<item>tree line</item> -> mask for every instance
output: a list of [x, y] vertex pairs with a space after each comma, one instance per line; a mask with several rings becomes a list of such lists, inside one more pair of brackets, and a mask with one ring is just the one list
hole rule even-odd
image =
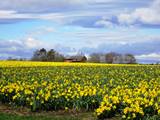
[[[85, 56], [85, 55], [81, 53], [82, 54], [78, 54], [71, 56], [67, 56], [67, 57], [62, 54], [61, 54], [53, 49], [48, 50], [48, 52], [44, 47], [33, 52], [33, 54], [30, 60], [32, 61], [53, 62], [64, 62], [64, 61], [68, 62], [69, 60], [73, 60], [69, 62], [85, 62], [98, 63], [102, 63], [119, 64], [135, 64], [136, 62], [136, 58], [131, 54], [120, 54], [115, 52], [105, 53], [106, 54], [98, 53], [93, 53], [88, 56]], [[24, 61], [29, 59], [22, 58], [18, 59], [9, 57], [7, 60]]]
[[112, 63], [117, 64], [115, 63], [120, 64], [135, 64], [136, 62], [136, 57], [135, 59], [134, 55], [130, 54], [121, 54], [113, 52], [109, 52], [111, 53], [102, 54], [98, 53], [92, 53], [89, 57], [89, 62], [102, 63], [100, 62], [107, 63]]
[[[136, 63], [136, 57], [135, 59], [134, 55], [130, 54], [121, 54], [113, 52], [108, 53], [104, 54], [98, 53], [93, 53], [91, 54], [87, 57], [84, 55], [83, 54], [79, 55], [79, 54], [72, 56], [69, 57], [73, 59], [76, 58], [74, 59], [81, 58], [82, 58], [82, 61], [81, 60], [77, 60], [78, 62], [85, 62], [102, 63], [107, 63], [128, 64], [132, 64]], [[33, 53], [32, 59], [31, 57], [31, 61], [40, 61], [61, 62], [65, 61], [66, 57], [63, 55], [59, 53], [53, 49], [48, 50], [48, 51], [44, 48], [37, 50]], [[84, 59], [85, 57], [85, 61]]]

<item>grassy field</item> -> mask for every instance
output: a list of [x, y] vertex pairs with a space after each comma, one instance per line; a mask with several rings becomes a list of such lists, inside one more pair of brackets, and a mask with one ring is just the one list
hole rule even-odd
[[28, 109], [29, 108], [23, 107], [19, 107], [11, 106], [6, 104], [4, 105], [5, 104], [0, 104], [0, 120], [96, 120], [96, 117], [93, 112], [71, 111], [72, 110], [68, 111], [61, 110], [59, 111], [45, 111], [33, 112]]
[[38, 115], [40, 116], [33, 115], [25, 116], [15, 115], [3, 113], [0, 113], [0, 120], [96, 120], [96, 118], [92, 116], [91, 115], [91, 114], [86, 113], [79, 115], [54, 115], [56, 116], [50, 115], [45, 116], [43, 115]]
[[[77, 113], [79, 111], [84, 111], [83, 115], [86, 117], [78, 116], [78, 118], [83, 119], [103, 119], [114, 118], [118, 115], [123, 119], [142, 119], [148, 116], [152, 116], [160, 114], [160, 66], [156, 65], [118, 65], [104, 64], [82, 63], [68, 63], [32, 62], [0, 61], [0, 102], [7, 105], [11, 106], [16, 109], [22, 107], [27, 108], [30, 112], [53, 111], [63, 111], [68, 112], [72, 110]], [[31, 118], [39, 119], [43, 119], [43, 117], [36, 116], [17, 116], [7, 115], [4, 113], [0, 115], [8, 120], [7, 116], [8, 117], [13, 117], [17, 119], [33, 119]], [[65, 116], [64, 115], [55, 117], [47, 115], [44, 119], [56, 119], [56, 117], [59, 119], [77, 119], [77, 116]], [[88, 114], [85, 116], [90, 110], [92, 114]], [[93, 118], [92, 113], [94, 116]]]
[[53, 117], [39, 116], [21, 116], [9, 114], [0, 113], [0, 120], [81, 120], [79, 118], [71, 117], [65, 117], [67, 116], [59, 117]]

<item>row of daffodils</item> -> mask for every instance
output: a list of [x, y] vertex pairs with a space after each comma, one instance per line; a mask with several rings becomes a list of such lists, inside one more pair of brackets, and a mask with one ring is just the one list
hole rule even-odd
[[115, 65], [99, 64], [77, 63], [62, 63], [23, 62], [12, 62], [0, 61], [0, 102], [14, 105], [15, 106], [22, 106], [30, 108], [32, 111], [45, 110], [66, 110], [70, 109], [81, 110], [87, 110], [95, 111], [95, 113], [99, 119], [113, 117], [116, 115], [122, 116], [122, 119], [142, 119], [146, 116], [160, 115], [160, 66], [142, 65]]

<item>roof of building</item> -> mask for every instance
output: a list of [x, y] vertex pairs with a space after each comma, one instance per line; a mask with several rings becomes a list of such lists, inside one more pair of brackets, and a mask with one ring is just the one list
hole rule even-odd
[[67, 60], [75, 60], [79, 61], [83, 60], [85, 56], [71, 56], [64, 58]]

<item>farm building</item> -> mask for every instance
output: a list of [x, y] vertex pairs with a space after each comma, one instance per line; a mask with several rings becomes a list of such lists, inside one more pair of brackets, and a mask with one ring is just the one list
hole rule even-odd
[[66, 57], [64, 60], [64, 62], [86, 62], [87, 60], [86, 56], [69, 56], [71, 57]]

